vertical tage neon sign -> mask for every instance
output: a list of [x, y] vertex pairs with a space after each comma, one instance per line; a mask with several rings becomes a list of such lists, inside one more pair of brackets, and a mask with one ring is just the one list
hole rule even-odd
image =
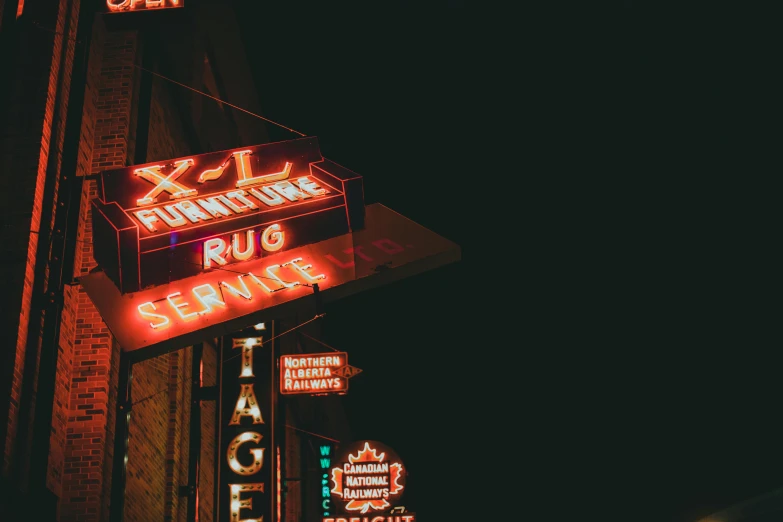
[[272, 373], [274, 368], [271, 349], [262, 347], [262, 336], [232, 339], [231, 347], [225, 346], [222, 355], [221, 430], [220, 440], [222, 461], [220, 469], [219, 519], [231, 522], [260, 522], [273, 520], [273, 496], [276, 489], [273, 473], [275, 455], [272, 443], [273, 429], [273, 402]]

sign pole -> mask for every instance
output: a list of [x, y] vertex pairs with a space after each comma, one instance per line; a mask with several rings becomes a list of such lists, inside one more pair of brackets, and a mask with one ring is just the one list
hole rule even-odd
[[111, 499], [110, 522], [122, 522], [124, 517], [125, 490], [127, 474], [128, 439], [132, 402], [131, 390], [132, 376], [132, 363], [130, 354], [121, 351], [118, 384], [117, 409], [115, 419], [114, 450], [113, 457]]
[[187, 522], [194, 522], [198, 519], [196, 498], [198, 493], [201, 443], [201, 397], [202, 393], [201, 382], [201, 366], [203, 350], [203, 344], [199, 343], [192, 346], [191, 383], [191, 398], [190, 421], [188, 477], [187, 492]]

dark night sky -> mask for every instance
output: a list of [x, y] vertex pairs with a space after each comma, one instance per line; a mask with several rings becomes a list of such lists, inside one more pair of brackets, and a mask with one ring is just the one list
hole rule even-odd
[[[476, 287], [483, 283], [470, 273], [478, 218], [468, 212], [470, 206], [456, 177], [470, 177], [475, 155], [475, 112], [473, 64], [479, 59], [477, 46], [462, 34], [469, 21], [459, 2], [438, 2], [423, 9], [414, 3], [327, 5], [308, 3], [307, 8], [262, 5], [254, 8], [243, 2], [244, 28], [252, 28], [247, 50], [255, 69], [263, 115], [309, 135], [318, 136], [323, 155], [363, 175], [366, 203], [379, 202], [462, 246], [463, 261], [325, 306], [322, 339], [331, 346], [348, 352], [350, 362], [364, 371], [352, 380], [349, 392], [343, 399], [355, 439], [374, 439], [393, 447], [409, 469], [406, 493], [400, 504], [437, 518], [443, 509], [437, 496], [428, 498], [424, 493], [457, 482], [467, 451], [474, 451], [478, 433], [476, 382], [481, 372], [475, 333], [484, 327], [476, 313]], [[299, 137], [283, 131], [272, 134], [276, 140]], [[449, 453], [439, 455], [435, 448], [443, 442]]]
[[[727, 3], [671, 11], [630, 2], [588, 30], [580, 13], [559, 19], [551, 33], [529, 18], [509, 29], [510, 12], [482, 12], [468, 2], [341, 3], [245, 9], [245, 26], [254, 28], [256, 71], [272, 71], [285, 81], [258, 84], [265, 115], [319, 139], [324, 155], [364, 175], [366, 202], [381, 202], [462, 246], [462, 262], [331, 305], [324, 323], [324, 341], [351, 354], [352, 363], [364, 369], [345, 399], [357, 437], [376, 438], [394, 447], [410, 467], [410, 506], [440, 521], [435, 513], [474, 509], [487, 499], [513, 497], [513, 519], [560, 520], [573, 511], [590, 521], [596, 517], [685, 522], [783, 485], [783, 437], [777, 308], [767, 275], [765, 246], [776, 241], [764, 225], [771, 222], [761, 175], [771, 170], [736, 152], [747, 143], [755, 96], [744, 92], [767, 67], [759, 52], [770, 46], [768, 28], [756, 26], [764, 16], [741, 13]], [[362, 415], [368, 404], [386, 404], [380, 415]], [[447, 454], [430, 454], [432, 444], [444, 444]], [[506, 487], [496, 481], [509, 472], [515, 477]], [[465, 494], [454, 485], [466, 478]]]

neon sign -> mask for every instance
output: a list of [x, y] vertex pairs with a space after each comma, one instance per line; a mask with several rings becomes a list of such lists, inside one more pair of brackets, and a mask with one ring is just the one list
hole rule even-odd
[[404, 490], [406, 472], [402, 462], [392, 449], [376, 441], [361, 441], [342, 450], [342, 457], [337, 459], [331, 470], [331, 492], [335, 501], [339, 502], [343, 511], [353, 515], [387, 511], [392, 507], [392, 502], [400, 498]]
[[98, 188], [99, 196], [92, 201], [94, 258], [122, 293], [135, 292], [195, 275], [361, 229], [364, 225], [363, 178], [321, 157], [317, 138], [311, 137], [228, 151], [217, 152], [101, 172]]
[[[286, 308], [292, 310], [300, 303], [313, 299], [314, 285], [318, 284], [321, 298], [326, 302], [458, 260], [461, 253], [457, 245], [379, 204], [367, 205], [365, 228], [360, 231], [289, 249], [285, 247], [259, 258], [252, 258], [229, 266], [230, 270], [216, 267], [187, 278], [129, 294], [123, 294], [105, 271], [97, 271], [80, 278], [81, 284], [124, 351], [132, 351], [152, 346], [174, 348], [212, 335], [217, 336], [273, 319]], [[355, 375], [355, 370], [343, 372], [339, 369], [334, 372], [345, 378]], [[288, 244], [289, 236], [286, 230], [284, 245]]]
[[323, 514], [324, 517], [329, 516], [331, 497], [330, 489], [328, 485], [329, 479], [329, 473], [328, 471], [331, 465], [331, 460], [332, 446], [328, 444], [320, 444], [319, 449], [320, 454], [319, 461], [319, 468], [322, 474], [319, 488], [321, 501], [320, 503]]
[[346, 394], [348, 386], [348, 378], [335, 372], [347, 365], [347, 352], [329, 352], [329, 353], [286, 355], [280, 356], [280, 393], [284, 395], [293, 394], [308, 394], [315, 395], [338, 394]]
[[279, 488], [273, 478], [273, 471], [275, 456], [272, 452], [274, 415], [272, 377], [272, 353], [269, 347], [263, 347], [263, 336], [232, 339], [232, 344], [222, 348], [221, 413], [220, 454], [218, 505], [219, 519], [234, 522], [258, 522], [272, 519], [274, 499]]
[[416, 522], [415, 513], [407, 513], [400, 515], [377, 515], [371, 516], [325, 517], [322, 518], [322, 522]]
[[184, 7], [184, 0], [105, 0], [110, 12], [119, 12], [142, 11], [159, 9]]

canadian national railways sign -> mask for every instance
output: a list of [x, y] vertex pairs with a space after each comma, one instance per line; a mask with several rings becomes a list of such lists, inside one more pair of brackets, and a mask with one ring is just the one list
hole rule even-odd
[[342, 456], [336, 459], [331, 470], [331, 487], [332, 499], [339, 505], [345, 513], [362, 514], [388, 511], [393, 507], [393, 503], [401, 497], [405, 487], [406, 470], [401, 460], [392, 449], [376, 441], [362, 441], [348, 446], [341, 451]]

